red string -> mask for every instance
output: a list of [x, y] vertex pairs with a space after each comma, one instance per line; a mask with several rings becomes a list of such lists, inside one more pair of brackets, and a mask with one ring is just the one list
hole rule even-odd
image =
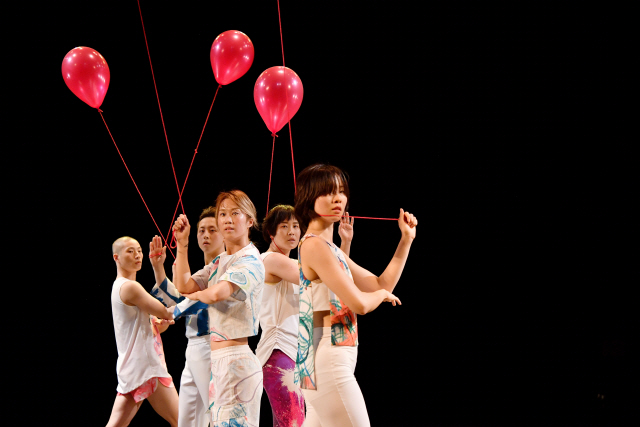
[[270, 172], [269, 181], [268, 197], [267, 204], [267, 211], [266, 215], [268, 216], [269, 212], [269, 205], [270, 191], [272, 174], [272, 170], [274, 154], [275, 143], [275, 139], [277, 135], [274, 132], [273, 137], [272, 153], [271, 160]]
[[280, 33], [281, 45], [283, 61], [283, 68], [285, 65], [284, 51], [283, 44], [282, 29], [280, 13], [279, 0], [277, 0], [278, 10], [279, 23]]
[[[359, 218], [366, 219], [385, 220], [391, 220], [396, 221], [399, 219], [397, 218], [386, 218], [366, 217], [349, 215], [350, 218]], [[340, 216], [341, 217], [345, 217], [347, 216], [335, 215], [322, 215], [318, 214], [319, 216], [328, 217], [336, 216], [336, 217]]]
[[[139, 194], [145, 206], [151, 217], [166, 245], [167, 243], [166, 239], [162, 233], [151, 212], [138, 187], [120, 151], [107, 125], [102, 113], [102, 110], [98, 109], [98, 111], [103, 121], [114, 144], [118, 153], [121, 158], [126, 169], [133, 182], [135, 187]], [[170, 251], [172, 255], [174, 254]]]
[[[289, 127], [290, 141], [292, 160], [293, 175], [294, 183], [294, 194], [297, 194], [297, 189], [296, 178], [294, 158], [293, 152], [292, 135], [291, 124], [290, 118], [288, 122]], [[277, 0], [278, 9], [279, 25], [280, 32], [281, 46], [283, 61], [283, 67], [285, 66], [285, 62], [283, 42], [282, 28], [280, 11], [279, 0]], [[288, 97], [287, 95], [287, 114], [288, 112]]]
[[294, 159], [293, 148], [292, 141], [291, 128], [291, 124], [289, 120], [288, 126], [289, 124], [290, 142], [291, 151], [292, 163], [293, 170], [294, 188], [294, 195], [297, 194], [297, 190], [296, 177]]
[[[145, 43], [148, 55], [152, 76], [160, 113], [161, 120], [169, 154], [172, 169], [176, 186], [178, 193], [180, 193], [180, 189], [178, 183], [174, 165], [172, 159], [171, 153], [168, 140], [166, 129], [164, 122], [156, 83], [151, 60], [147, 39], [143, 21], [141, 9], [139, 0], [137, 0], [140, 15]], [[179, 203], [182, 207], [182, 208], [184, 214], [184, 205], [183, 207], [181, 198], [180, 197]]]
[[274, 239], [271, 239], [272, 242], [281, 254], [285, 255], [283, 251], [282, 251], [276, 243]]
[[[182, 202], [182, 197], [184, 189], [194, 162], [195, 157], [198, 151], [199, 146], [211, 112], [212, 108], [217, 96], [217, 94], [222, 85], [219, 84], [214, 96], [213, 100], [206, 118], [202, 131], [192, 158], [191, 163], [181, 190], [179, 190], [179, 200], [174, 212], [171, 222], [170, 228], [167, 235], [171, 232], [177, 211]], [[174, 248], [176, 247], [175, 242], [175, 236], [172, 236], [171, 242], [169, 247]], [[184, 207], [183, 210], [184, 213]]]

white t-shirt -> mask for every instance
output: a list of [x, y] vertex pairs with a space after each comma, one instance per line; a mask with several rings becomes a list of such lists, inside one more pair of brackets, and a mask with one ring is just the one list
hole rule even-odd
[[120, 290], [123, 284], [131, 280], [123, 277], [117, 277], [113, 284], [111, 298], [113, 322], [118, 354], [116, 369], [118, 380], [117, 392], [124, 394], [129, 393], [153, 377], [171, 377], [154, 348], [154, 342], [149, 315], [135, 306], [128, 306], [120, 299]]
[[264, 266], [258, 249], [250, 242], [248, 245], [230, 256], [225, 251], [217, 257], [209, 264], [194, 274], [192, 278], [196, 283], [203, 290], [216, 284], [220, 281], [227, 281], [235, 285], [239, 288], [228, 298], [208, 306], [210, 335], [213, 342], [253, 336], [258, 335], [258, 326], [261, 298], [264, 285]]
[[[260, 312], [260, 326], [262, 330], [261, 337], [256, 350], [256, 354], [262, 365], [266, 363], [274, 349], [279, 349], [295, 362], [297, 354], [297, 346], [299, 302], [299, 285], [282, 280], [274, 284], [265, 282], [262, 295], [262, 300]], [[266, 252], [261, 254], [262, 260], [274, 252]], [[292, 263], [297, 266], [297, 262], [291, 258]]]

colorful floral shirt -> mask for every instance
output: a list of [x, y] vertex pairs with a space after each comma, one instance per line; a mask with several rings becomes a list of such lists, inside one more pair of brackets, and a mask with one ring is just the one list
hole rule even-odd
[[[307, 234], [300, 240], [298, 248], [298, 262], [300, 274], [300, 300], [298, 342], [298, 352], [294, 380], [303, 389], [316, 390], [315, 373], [315, 351], [313, 345], [313, 302], [311, 286], [327, 286], [322, 283], [313, 283], [303, 276], [300, 247], [307, 237], [316, 237], [312, 234]], [[358, 338], [356, 314], [352, 311], [329, 289], [331, 329], [331, 345], [354, 346], [358, 345]], [[351, 280], [354, 280], [346, 261], [345, 254], [335, 245], [323, 239], [329, 245], [340, 267]]]
[[205, 289], [214, 285], [221, 281], [227, 281], [237, 285], [238, 289], [228, 298], [208, 306], [211, 341], [222, 341], [239, 338], [254, 336], [258, 334], [259, 314], [265, 274], [264, 264], [257, 248], [251, 243], [230, 256], [224, 252], [201, 270], [191, 276], [201, 289]]

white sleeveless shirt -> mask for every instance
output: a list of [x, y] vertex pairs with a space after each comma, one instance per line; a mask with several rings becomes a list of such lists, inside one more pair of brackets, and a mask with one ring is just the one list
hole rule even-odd
[[[299, 300], [299, 285], [282, 280], [276, 284], [265, 282], [262, 295], [262, 301], [260, 311], [260, 326], [262, 330], [261, 337], [256, 349], [256, 354], [262, 365], [266, 363], [274, 349], [279, 349], [295, 362], [297, 354], [297, 347]], [[262, 260], [275, 252], [266, 252], [261, 254]], [[292, 259], [291, 262], [298, 264]]]
[[121, 301], [120, 292], [122, 285], [130, 280], [123, 277], [117, 277], [113, 284], [111, 298], [113, 322], [118, 354], [116, 369], [118, 381], [117, 392], [124, 394], [129, 393], [153, 377], [169, 377], [168, 371], [163, 365], [154, 348], [153, 336], [150, 321], [150, 316], [135, 306], [129, 306]]

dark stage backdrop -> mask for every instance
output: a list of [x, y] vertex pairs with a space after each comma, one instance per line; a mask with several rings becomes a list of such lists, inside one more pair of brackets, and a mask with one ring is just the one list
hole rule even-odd
[[[372, 426], [623, 425], [630, 401], [631, 338], [638, 336], [624, 272], [632, 258], [613, 241], [626, 231], [630, 218], [619, 201], [632, 196], [609, 183], [612, 173], [629, 178], [631, 160], [601, 136], [596, 98], [608, 89], [592, 56], [605, 51], [596, 11], [566, 6], [491, 6], [453, 2], [422, 3], [421, 7], [395, 2], [296, 2], [284, 0], [280, 3], [286, 65], [298, 74], [305, 88], [301, 108], [291, 122], [296, 172], [317, 161], [342, 167], [350, 175], [351, 215], [393, 218], [402, 207], [419, 218], [417, 236], [397, 290], [402, 307], [386, 305], [359, 319], [361, 338], [356, 376], [365, 397]], [[53, 254], [37, 261], [57, 289], [55, 301], [40, 301], [51, 323], [42, 335], [51, 353], [44, 372], [58, 378], [46, 402], [48, 425], [102, 425], [107, 423], [115, 395], [117, 355], [111, 317], [110, 292], [116, 272], [110, 251], [111, 242], [122, 235], [134, 236], [144, 247], [158, 233], [122, 163], [98, 112], [82, 102], [66, 87], [59, 71], [64, 55], [75, 46], [89, 46], [104, 55], [112, 77], [102, 108], [106, 122], [163, 234], [168, 231], [177, 198], [136, 0], [113, 2], [50, 2], [41, 4], [31, 26], [38, 35], [37, 49], [23, 49], [24, 59], [34, 73], [21, 84], [32, 89], [16, 122], [22, 129], [25, 164], [15, 177], [25, 183], [20, 208], [32, 243], [45, 237]], [[240, 189], [249, 194], [261, 217], [266, 211], [272, 138], [253, 103], [253, 87], [261, 71], [282, 64], [277, 1], [236, 2], [140, 2], [171, 152], [180, 184], [184, 179], [217, 86], [208, 57], [214, 37], [226, 30], [241, 30], [254, 41], [255, 61], [245, 76], [219, 90], [183, 197], [187, 216], [193, 221], [221, 190]], [[356, 220], [352, 259], [379, 275], [394, 253], [400, 234], [394, 221]], [[287, 126], [276, 140], [270, 203], [293, 203], [294, 187]], [[178, 384], [185, 353], [184, 322], [180, 321], [162, 336], [170, 373]], [[131, 425], [142, 426], [164, 423], [146, 402]], [[146, 257], [138, 279], [147, 290], [153, 286], [153, 274]], [[261, 426], [271, 426], [269, 403], [264, 395]], [[189, 257], [193, 271], [203, 263], [199, 251], [192, 250]], [[268, 247], [257, 234], [253, 238], [261, 251]]]

